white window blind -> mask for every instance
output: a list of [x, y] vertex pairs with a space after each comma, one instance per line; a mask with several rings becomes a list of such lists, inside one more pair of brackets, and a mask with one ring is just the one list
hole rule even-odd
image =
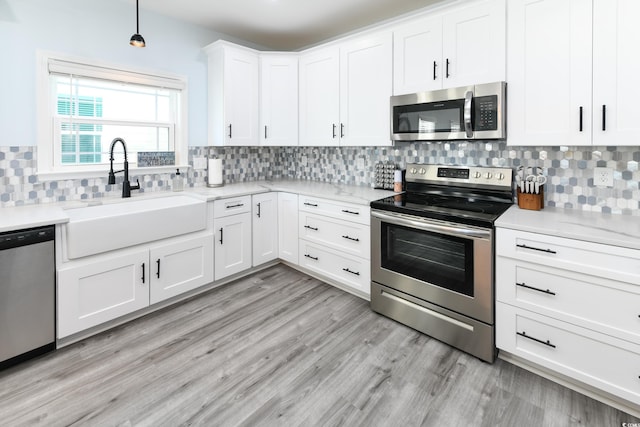
[[[117, 67], [91, 64], [79, 61], [48, 57], [42, 61], [46, 67], [47, 107], [40, 123], [48, 124], [45, 137], [39, 137], [39, 150], [44, 154], [39, 157], [38, 173], [77, 173], [95, 170], [102, 171], [109, 160], [109, 149], [113, 138], [122, 138], [126, 141], [129, 164], [131, 168], [137, 167], [138, 152], [172, 153], [176, 165], [186, 164], [186, 142], [183, 129], [186, 91], [186, 79], [128, 70]], [[118, 162], [123, 162], [123, 156], [119, 153], [113, 157]]]

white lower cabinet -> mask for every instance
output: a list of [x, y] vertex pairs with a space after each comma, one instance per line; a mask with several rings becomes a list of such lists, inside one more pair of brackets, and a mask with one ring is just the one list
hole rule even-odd
[[279, 258], [294, 264], [298, 264], [298, 195], [292, 193], [278, 192], [278, 234]]
[[214, 281], [211, 261], [213, 246], [212, 235], [190, 238], [172, 239], [169, 243], [133, 250], [129, 249], [107, 254], [90, 257], [67, 263], [58, 269], [58, 338], [63, 338], [147, 307], [150, 305]]
[[253, 253], [252, 262], [253, 266], [260, 265], [278, 258], [278, 193], [272, 192], [252, 195], [252, 231]]
[[309, 242], [301, 239], [299, 246], [299, 265], [327, 277], [356, 291], [360, 294], [370, 295], [370, 261], [364, 259], [331, 249], [327, 247]]
[[517, 358], [521, 363], [573, 380], [578, 388], [603, 391], [609, 404], [618, 402], [624, 408], [640, 405], [640, 308], [640, 250], [587, 242], [561, 237], [501, 228], [496, 229], [496, 345], [502, 351]]
[[214, 273], [212, 260], [213, 256], [213, 235], [209, 235], [155, 247], [150, 252], [150, 304], [154, 304], [197, 288], [214, 280]]
[[239, 198], [214, 200], [214, 212], [215, 246], [214, 250], [215, 280], [219, 280], [252, 267], [251, 196], [244, 196]]

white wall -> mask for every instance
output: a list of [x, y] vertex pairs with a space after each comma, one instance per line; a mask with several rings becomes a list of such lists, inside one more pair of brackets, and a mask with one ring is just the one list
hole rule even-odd
[[135, 67], [167, 72], [187, 76], [189, 86], [189, 144], [193, 146], [205, 145], [207, 140], [206, 58], [200, 48], [220, 38], [235, 41], [230, 37], [150, 12], [140, 9], [140, 32], [148, 43], [146, 48], [133, 48], [128, 42], [136, 27], [134, 1], [110, 0], [0, 0], [0, 146], [37, 146], [36, 135], [35, 81], [36, 53], [38, 49]]

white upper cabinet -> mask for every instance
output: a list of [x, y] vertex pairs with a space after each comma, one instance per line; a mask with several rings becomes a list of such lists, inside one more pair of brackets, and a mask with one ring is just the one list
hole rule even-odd
[[456, 8], [445, 13], [426, 17], [406, 24], [394, 31], [394, 94], [403, 94], [505, 80], [505, 50], [506, 16], [504, 0], [487, 0]]
[[278, 53], [260, 53], [260, 144], [264, 146], [293, 146], [298, 145], [298, 56], [294, 54]]
[[638, 120], [638, 101], [640, 97], [640, 86], [637, 81], [640, 74], [640, 61], [638, 57], [638, 48], [640, 44], [640, 32], [637, 27], [640, 20], [640, 2], [636, 0], [594, 0], [593, 19], [594, 24], [593, 33], [593, 79], [593, 145], [638, 145], [638, 136], [640, 132], [640, 120]]
[[389, 99], [392, 94], [392, 33], [384, 33], [360, 39], [340, 45], [340, 146], [372, 146], [391, 145], [390, 134], [390, 104]]
[[392, 93], [392, 33], [382, 33], [355, 39], [338, 45], [303, 53], [300, 59], [300, 145], [311, 146], [360, 146], [391, 145], [389, 125], [389, 98]]
[[299, 103], [300, 145], [311, 146], [339, 146], [338, 128], [340, 117], [340, 54], [338, 48], [333, 46], [308, 53], [302, 53], [299, 64]]
[[592, 78], [591, 55], [591, 26], [592, 10], [591, 1], [577, 0], [511, 0], [508, 6], [508, 35], [507, 51], [508, 111], [509, 129], [508, 144], [525, 146], [552, 145], [591, 145], [591, 82]]
[[218, 41], [205, 48], [208, 58], [208, 85], [209, 145], [218, 146], [237, 146], [258, 145], [260, 141], [258, 129], [259, 125], [259, 53], [250, 49], [223, 41]]
[[634, 28], [640, 18], [640, 2], [629, 0], [518, 0], [508, 2], [508, 92], [509, 144], [522, 146], [541, 145], [638, 145], [634, 137], [640, 129], [635, 102], [640, 93], [636, 80], [640, 72], [640, 65], [636, 53], [640, 35]]

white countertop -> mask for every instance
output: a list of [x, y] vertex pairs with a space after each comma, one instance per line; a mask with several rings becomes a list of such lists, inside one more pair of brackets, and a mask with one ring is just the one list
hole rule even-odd
[[514, 205], [495, 222], [496, 227], [500, 227], [556, 236], [635, 249], [640, 249], [640, 217], [636, 216], [597, 213], [568, 209], [546, 207], [539, 211], [521, 209], [516, 205]]
[[[241, 183], [227, 184], [221, 187], [210, 188], [205, 186], [189, 188], [180, 194], [190, 195], [207, 201], [262, 193], [272, 191], [280, 191], [365, 205], [369, 205], [371, 201], [386, 197], [395, 193], [384, 190], [377, 190], [364, 186], [357, 186], [310, 181], [288, 180], [277, 180], [275, 181], [260, 181]], [[87, 201], [72, 201], [64, 203], [58, 203], [0, 208], [0, 232], [5, 232], [35, 227], [65, 223], [70, 220], [64, 209], [104, 203], [117, 203], [121, 199], [115, 196], [106, 198]], [[156, 192], [146, 193], [132, 192], [132, 198], [161, 197], [179, 194], [174, 192]]]

